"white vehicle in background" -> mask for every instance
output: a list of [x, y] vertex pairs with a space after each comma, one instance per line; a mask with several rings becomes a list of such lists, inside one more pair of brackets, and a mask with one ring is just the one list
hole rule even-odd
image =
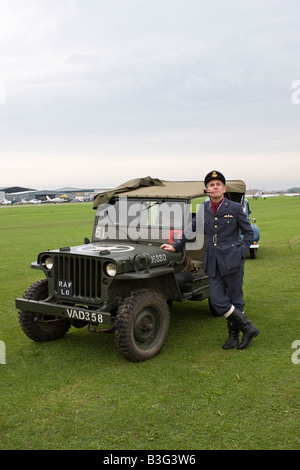
[[69, 202], [71, 199], [67, 196], [65, 195], [61, 195], [63, 196], [56, 197], [52, 199], [48, 196], [46, 196], [46, 202], [53, 203], [62, 203]]
[[0, 201], [0, 204], [3, 205], [10, 205], [11, 203], [11, 201], [5, 199], [5, 196], [4, 199]]
[[[277, 197], [280, 195], [276, 193], [272, 194], [274, 193], [269, 194], [265, 194], [264, 191], [260, 190], [258, 190], [255, 194], [254, 191], [250, 188], [249, 188], [252, 194], [252, 198], [256, 199], [261, 198], [265, 198], [263, 199], [270, 197]], [[251, 196], [247, 196], [245, 197], [249, 197]]]
[[22, 200], [18, 203], [21, 204], [39, 204], [43, 201], [36, 199], [34, 199], [26, 201], [27, 200], [21, 199]]

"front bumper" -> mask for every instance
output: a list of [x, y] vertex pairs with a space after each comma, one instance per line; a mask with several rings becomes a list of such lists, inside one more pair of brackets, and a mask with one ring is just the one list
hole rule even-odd
[[74, 319], [84, 321], [88, 324], [113, 324], [111, 314], [105, 310], [105, 306], [101, 309], [87, 309], [83, 307], [73, 306], [68, 305], [51, 303], [43, 301], [37, 301], [20, 298], [16, 298], [15, 301], [16, 308], [22, 310], [33, 312], [48, 316], [52, 316], [70, 319]]

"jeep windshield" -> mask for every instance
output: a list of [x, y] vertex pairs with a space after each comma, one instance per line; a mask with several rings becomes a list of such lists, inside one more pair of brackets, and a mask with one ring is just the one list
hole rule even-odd
[[166, 242], [172, 243], [181, 237], [183, 229], [187, 220], [191, 214], [189, 210], [190, 205], [185, 201], [181, 200], [147, 199], [130, 199], [126, 197], [119, 197], [121, 198], [112, 199], [109, 204], [103, 204], [97, 207], [92, 240], [94, 242], [100, 241], [123, 240], [141, 242], [161, 243]]

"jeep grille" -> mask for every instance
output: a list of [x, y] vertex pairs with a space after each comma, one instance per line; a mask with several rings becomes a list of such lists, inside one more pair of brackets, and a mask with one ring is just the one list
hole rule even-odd
[[72, 281], [72, 298], [88, 300], [97, 300], [101, 298], [101, 260], [81, 256], [77, 256], [64, 254], [54, 256], [54, 289], [56, 293], [58, 293], [57, 286], [58, 280]]

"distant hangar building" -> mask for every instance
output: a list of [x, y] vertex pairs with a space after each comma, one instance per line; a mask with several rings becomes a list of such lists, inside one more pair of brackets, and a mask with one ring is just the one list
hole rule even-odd
[[108, 190], [108, 188], [97, 189], [75, 188], [69, 187], [51, 190], [38, 190], [31, 188], [22, 187], [16, 186], [11, 187], [6, 187], [0, 188], [0, 194], [2, 194], [5, 199], [12, 202], [12, 204], [18, 203], [22, 201], [29, 201], [33, 199], [37, 199], [43, 202], [47, 200], [47, 195], [51, 199], [64, 195], [68, 196], [70, 199], [74, 199], [78, 197], [84, 197], [82, 198], [92, 199], [94, 195]]

